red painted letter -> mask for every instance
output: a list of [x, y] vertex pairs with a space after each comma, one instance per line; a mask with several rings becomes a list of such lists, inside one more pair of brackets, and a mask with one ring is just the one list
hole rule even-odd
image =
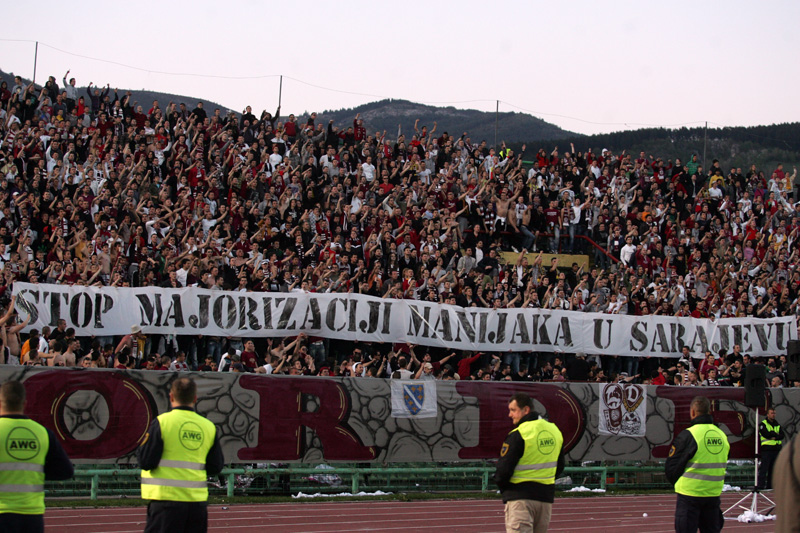
[[[699, 394], [706, 396], [712, 403], [712, 413], [714, 420], [717, 424], [725, 425], [728, 429], [730, 445], [731, 445], [729, 458], [752, 458], [755, 444], [754, 437], [755, 433], [746, 439], [741, 439], [743, 431], [747, 424], [746, 415], [753, 420], [751, 411], [744, 413], [739, 411], [719, 410], [719, 400], [726, 400], [738, 402], [744, 404], [745, 392], [743, 388], [729, 387], [719, 387], [698, 389], [683, 387], [660, 386], [655, 389], [657, 397], [664, 398], [672, 401], [674, 405], [674, 438], [690, 425], [690, 405], [693, 398]], [[652, 454], [653, 458], [667, 458], [671, 445], [653, 447]]]
[[491, 383], [460, 381], [456, 385], [457, 391], [463, 396], [473, 396], [478, 398], [480, 415], [479, 426], [479, 441], [477, 446], [462, 448], [459, 452], [460, 459], [485, 459], [498, 457], [503, 441], [513, 426], [508, 416], [508, 402], [512, 395], [522, 391], [544, 405], [549, 421], [557, 425], [563, 434], [565, 453], [574, 447], [583, 433], [585, 425], [585, 416], [581, 405], [572, 393], [557, 385], [510, 383]]
[[[314, 430], [323, 447], [324, 458], [330, 460], [373, 460], [376, 456], [374, 448], [363, 445], [359, 438], [345, 423], [350, 411], [349, 393], [342, 385], [331, 379], [278, 378], [265, 376], [242, 375], [239, 380], [240, 387], [258, 392], [260, 398], [258, 439], [256, 447], [240, 449], [238, 453], [239, 459], [251, 461], [272, 460], [296, 461], [303, 458], [305, 444], [304, 427]], [[317, 396], [319, 408], [314, 412], [306, 412], [302, 400], [303, 394]]]
[[[26, 413], [33, 419], [55, 432], [68, 455], [75, 459], [114, 459], [125, 456], [136, 449], [146, 434], [150, 424], [157, 414], [153, 399], [146, 389], [120, 372], [107, 372], [64, 370], [47, 370], [28, 374], [28, 378], [24, 382], [27, 395]], [[67, 399], [77, 391], [94, 391], [104, 399], [108, 409], [107, 424], [100, 435], [90, 440], [80, 440], [74, 437], [73, 431], [78, 424], [93, 420], [90, 406], [68, 417]], [[70, 423], [67, 418], [74, 419]]]

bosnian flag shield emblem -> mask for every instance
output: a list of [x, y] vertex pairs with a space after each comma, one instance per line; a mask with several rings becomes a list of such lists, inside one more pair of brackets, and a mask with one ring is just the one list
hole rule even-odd
[[416, 385], [403, 384], [403, 398], [405, 406], [412, 415], [418, 414], [424, 405], [425, 395], [424, 386], [415, 384]]
[[435, 380], [426, 380], [404, 381], [391, 379], [391, 395], [392, 417], [401, 418], [436, 418], [438, 413], [437, 389]]

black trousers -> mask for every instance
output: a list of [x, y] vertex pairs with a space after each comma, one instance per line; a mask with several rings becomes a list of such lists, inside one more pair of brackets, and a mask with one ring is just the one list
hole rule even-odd
[[774, 464], [780, 452], [781, 446], [763, 446], [759, 449], [761, 460], [759, 467], [758, 484], [759, 489], [772, 489], [772, 477]]
[[677, 498], [675, 518], [675, 533], [696, 533], [699, 528], [700, 533], [718, 533], [723, 529], [724, 519], [720, 505], [720, 497], [695, 497], [678, 494]]
[[39, 514], [35, 515], [31, 515], [12, 513], [0, 513], [0, 532], [7, 533], [44, 533], [44, 515]]
[[148, 505], [145, 533], [206, 533], [208, 526], [207, 502], [183, 502], [161, 501], [151, 501]]

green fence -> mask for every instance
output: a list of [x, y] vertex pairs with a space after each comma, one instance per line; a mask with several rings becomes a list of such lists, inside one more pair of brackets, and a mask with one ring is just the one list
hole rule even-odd
[[[334, 467], [327, 465], [260, 465], [253, 467], [226, 468], [218, 478], [209, 480], [210, 494], [220, 496], [288, 495], [302, 492], [306, 493], [377, 492], [492, 492], [497, 490], [491, 479], [495, 467], [491, 462], [433, 464], [425, 463], [376, 466], [361, 464], [338, 464]], [[559, 490], [567, 490], [577, 487], [611, 490], [637, 490], [660, 489], [667, 490], [671, 488], [664, 475], [663, 464], [653, 462], [641, 464], [614, 463], [568, 466], [557, 482]], [[139, 497], [140, 469], [126, 465], [78, 465], [73, 480], [46, 483], [46, 496], [51, 497], [72, 497], [96, 499], [103, 497]], [[744, 488], [753, 485], [753, 462], [728, 465], [726, 483]]]

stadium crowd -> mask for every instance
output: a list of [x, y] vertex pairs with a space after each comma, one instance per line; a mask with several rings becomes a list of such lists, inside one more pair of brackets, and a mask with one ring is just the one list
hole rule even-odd
[[[249, 105], [240, 115], [177, 102], [137, 102], [133, 94], [91, 84], [80, 91], [68, 71], [60, 83], [52, 76], [41, 88], [21, 81], [0, 86], [0, 267], [0, 301], [9, 310], [2, 318], [3, 363], [185, 370], [190, 369], [326, 375], [391, 376], [442, 379], [626, 381], [690, 385], [741, 384], [742, 366], [750, 362], [737, 345], [731, 353], [684, 354], [681, 360], [571, 354], [517, 353], [465, 353], [403, 345], [356, 343], [305, 336], [287, 339], [144, 335], [137, 325], [125, 337], [79, 337], [65, 324], [19, 337], [26, 324], [15, 315], [11, 291], [15, 279], [38, 283], [116, 286], [202, 287], [214, 290], [347, 292], [491, 308], [543, 308], [614, 314], [765, 318], [797, 314], [800, 280], [797, 240], [800, 216], [795, 169], [721, 168], [716, 160], [706, 167], [695, 153], [685, 161], [638, 153], [550, 148], [518, 153], [503, 144], [496, 150], [464, 133], [458, 135], [416, 124], [413, 132], [373, 132], [358, 114], [344, 127], [319, 121], [315, 112], [304, 118], [261, 112], [257, 117]], [[591, 255], [592, 269], [543, 260], [542, 252]], [[764, 359], [772, 387], [784, 385], [785, 355]], [[503, 261], [506, 252], [514, 252], [514, 261]]]

